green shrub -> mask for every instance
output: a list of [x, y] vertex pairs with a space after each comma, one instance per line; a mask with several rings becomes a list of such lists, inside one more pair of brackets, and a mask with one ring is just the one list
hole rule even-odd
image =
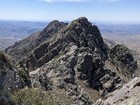
[[6, 63], [7, 63], [7, 60], [3, 52], [0, 51], [0, 60], [1, 60]]
[[23, 68], [17, 68], [20, 76], [22, 78], [29, 78], [28, 74], [26, 72]]
[[35, 89], [32, 88], [28, 89], [22, 89], [18, 90], [13, 93], [12, 92], [12, 97], [14, 101], [16, 104], [17, 105], [60, 105], [54, 97], [54, 96], [51, 95], [50, 92], [46, 91], [43, 91], [39, 89]]
[[1, 62], [6, 64], [7, 66], [8, 64], [9, 69], [13, 70], [11, 69], [13, 69], [11, 63], [12, 62], [11, 58], [7, 55], [0, 51], [0, 60]]

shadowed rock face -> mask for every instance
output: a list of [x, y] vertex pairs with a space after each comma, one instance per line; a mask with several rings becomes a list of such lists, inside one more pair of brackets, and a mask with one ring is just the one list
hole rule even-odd
[[15, 88], [14, 73], [13, 69], [10, 63], [6, 57], [1, 51], [0, 53], [0, 105], [10, 105], [11, 102], [12, 104], [12, 100], [8, 93], [8, 88], [12, 88], [13, 89]]
[[133, 75], [137, 68], [137, 63], [134, 59], [132, 54], [128, 48], [127, 48], [123, 45], [117, 45], [111, 49], [110, 52], [110, 58], [112, 59], [112, 63], [117, 66], [121, 68], [120, 71], [121, 73], [130, 78], [132, 78]]

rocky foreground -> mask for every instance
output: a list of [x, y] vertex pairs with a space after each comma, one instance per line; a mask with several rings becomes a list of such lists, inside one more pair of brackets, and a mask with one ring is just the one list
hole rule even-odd
[[124, 85], [121, 89], [117, 90], [116, 90], [113, 92], [109, 94], [108, 95], [107, 99], [103, 101], [104, 100], [99, 99], [94, 105], [140, 105], [140, 77], [137, 77], [135, 78], [128, 83]]
[[[53, 21], [41, 32], [35, 33], [21, 41], [16, 43], [12, 46], [6, 49], [5, 52], [11, 56], [15, 64], [12, 67], [15, 75], [11, 77], [15, 79], [13, 80], [9, 79], [12, 78], [7, 76], [5, 77], [11, 81], [6, 81], [14, 84], [10, 86], [5, 86], [12, 91], [22, 89], [24, 88], [29, 89], [40, 89], [45, 92], [49, 91], [51, 96], [52, 94], [56, 101], [57, 99], [60, 105], [122, 105], [126, 105], [132, 100], [131, 105], [139, 105], [140, 103], [138, 99], [139, 95], [139, 82], [138, 74], [139, 70], [137, 64], [137, 62], [134, 58], [130, 50], [123, 45], [117, 45], [110, 48], [103, 40], [100, 31], [97, 26], [89, 22], [84, 16], [73, 21], [69, 24], [62, 22], [57, 21]], [[7, 101], [2, 95], [1, 100]], [[41, 105], [47, 105], [44, 103], [38, 103]], [[14, 102], [18, 105], [20, 103]], [[132, 80], [129, 84], [128, 82]], [[127, 83], [127, 85], [123, 85]]]
[[9, 104], [11, 105], [13, 102], [8, 92], [8, 88], [11, 87], [11, 88], [15, 88], [14, 73], [13, 67], [12, 66], [10, 62], [6, 56], [1, 52], [0, 53], [0, 105], [9, 105]]

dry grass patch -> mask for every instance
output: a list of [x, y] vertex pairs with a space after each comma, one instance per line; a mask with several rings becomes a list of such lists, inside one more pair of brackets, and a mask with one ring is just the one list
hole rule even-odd
[[57, 99], [52, 94], [51, 95], [49, 91], [43, 91], [39, 89], [35, 89], [31, 88], [32, 89], [21, 89], [16, 91], [12, 93], [12, 97], [14, 101], [16, 104], [17, 105], [60, 105]]

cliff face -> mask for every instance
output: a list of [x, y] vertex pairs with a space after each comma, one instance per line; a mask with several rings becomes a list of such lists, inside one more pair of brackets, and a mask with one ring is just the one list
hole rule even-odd
[[[134, 59], [129, 49], [122, 45], [117, 45], [111, 48], [106, 45], [103, 40], [100, 32], [97, 26], [89, 22], [84, 16], [73, 21], [68, 25], [64, 23], [56, 21], [51, 22], [40, 34], [36, 35], [29, 36], [27, 39], [31, 36], [32, 41], [29, 41], [31, 44], [36, 43], [34, 47], [33, 47], [25, 53], [23, 54], [24, 56], [18, 56], [15, 54], [16, 50], [15, 48], [21, 48], [17, 45], [13, 46], [5, 50], [16, 60], [17, 59], [19, 60], [17, 69], [22, 68], [26, 75], [23, 80], [26, 85], [37, 88], [42, 88], [46, 90], [51, 90], [51, 92], [57, 94], [55, 95], [62, 94], [63, 98], [72, 99], [71, 104], [86, 105], [90, 105], [100, 97], [106, 97], [110, 93], [117, 89], [120, 89], [123, 85], [125, 83], [134, 77], [134, 73], [136, 72], [137, 68], [137, 63]], [[23, 44], [23, 47], [27, 48], [28, 45]], [[20, 41], [24, 43], [24, 40]], [[22, 54], [22, 49], [21, 51], [20, 55]]]

